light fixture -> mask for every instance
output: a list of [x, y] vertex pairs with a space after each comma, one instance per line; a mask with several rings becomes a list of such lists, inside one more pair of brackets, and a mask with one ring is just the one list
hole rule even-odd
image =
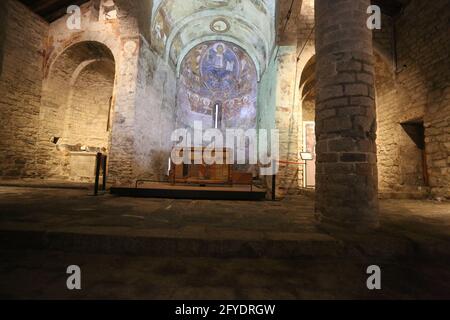
[[313, 154], [309, 152], [301, 152], [300, 155], [302, 159], [302, 160], [307, 161], [313, 160]]

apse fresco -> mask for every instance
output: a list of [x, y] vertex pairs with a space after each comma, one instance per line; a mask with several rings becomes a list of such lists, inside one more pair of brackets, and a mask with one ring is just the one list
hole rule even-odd
[[244, 130], [256, 127], [257, 74], [253, 62], [243, 49], [233, 44], [221, 41], [222, 42], [206, 42], [192, 49], [183, 61], [179, 82], [178, 95], [178, 127], [192, 128], [194, 121], [202, 121], [204, 129], [216, 127], [222, 130], [229, 128], [239, 128]]

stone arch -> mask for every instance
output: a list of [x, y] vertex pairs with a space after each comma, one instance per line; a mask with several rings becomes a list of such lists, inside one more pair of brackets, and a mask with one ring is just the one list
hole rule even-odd
[[315, 113], [316, 109], [315, 100], [316, 75], [315, 71], [316, 65], [316, 57], [313, 53], [308, 59], [304, 59], [303, 67], [299, 77], [299, 83], [300, 107], [301, 105], [300, 114], [301, 121], [299, 124], [299, 128], [301, 144], [299, 146], [302, 152], [310, 153], [312, 157], [312, 160], [304, 161], [305, 163], [302, 167], [302, 177], [303, 187], [315, 187], [316, 156], [315, 147], [316, 143], [315, 134]]
[[58, 60], [64, 52], [66, 52], [72, 48], [84, 43], [94, 43], [104, 48], [105, 51], [109, 52], [109, 56], [116, 62], [116, 70], [120, 59], [120, 54], [118, 42], [117, 40], [110, 37], [105, 37], [100, 35], [100, 33], [89, 33], [89, 35], [86, 33], [82, 33], [76, 42], [71, 42], [61, 46], [57, 47], [51, 52], [46, 61], [44, 71], [44, 80], [48, 77], [54, 65]]
[[[95, 152], [107, 152], [110, 148], [110, 138], [112, 119], [112, 111], [114, 107], [114, 91], [116, 79], [116, 60], [111, 50], [104, 44], [94, 41], [81, 41], [69, 46], [52, 60], [43, 86], [39, 138], [40, 151], [39, 172], [46, 177], [75, 181], [90, 181], [93, 177], [93, 165]], [[76, 163], [84, 163], [84, 167], [77, 166]], [[74, 160], [78, 155], [79, 159]]]
[[302, 101], [306, 98], [311, 94], [313, 94], [314, 96], [316, 78], [315, 75], [315, 70], [316, 64], [315, 55], [313, 55], [307, 62], [304, 67], [300, 76], [299, 88], [301, 95], [301, 99]]

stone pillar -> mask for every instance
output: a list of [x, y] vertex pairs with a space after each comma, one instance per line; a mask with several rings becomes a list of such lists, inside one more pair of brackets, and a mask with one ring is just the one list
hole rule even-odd
[[376, 121], [372, 32], [365, 24], [369, 16], [366, 12], [371, 0], [315, 0], [316, 30], [317, 87], [316, 108], [317, 162], [316, 185], [316, 213], [323, 226], [349, 227], [353, 230], [371, 228], [378, 226], [378, 196], [376, 145]]

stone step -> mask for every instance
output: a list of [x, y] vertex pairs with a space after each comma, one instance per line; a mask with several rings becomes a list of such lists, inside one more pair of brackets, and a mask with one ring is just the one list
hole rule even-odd
[[59, 250], [73, 252], [110, 254], [129, 254], [134, 255], [196, 257], [229, 258], [297, 258], [338, 257], [346, 254], [345, 249], [340, 242], [324, 234], [308, 233], [298, 234], [266, 233], [263, 238], [255, 237], [254, 233], [242, 231], [226, 231], [199, 237], [180, 234], [173, 230], [156, 230], [150, 233], [129, 235], [117, 234], [77, 232], [26, 230], [0, 230], [0, 248], [51, 250]]
[[450, 258], [450, 244], [436, 243], [415, 243], [409, 239], [392, 238], [387, 236], [370, 236], [343, 242], [326, 234], [307, 231], [300, 233], [257, 232], [241, 230], [217, 230], [201, 235], [173, 229], [162, 230], [158, 229], [153, 230], [135, 231], [131, 234], [108, 229], [94, 228], [90, 230], [84, 228], [78, 231], [71, 228], [71, 230], [58, 230], [50, 231], [44, 230], [6, 229], [0, 230], [0, 248], [9, 249], [26, 249], [49, 250], [98, 254], [124, 254], [146, 256], [171, 257], [247, 258], [293, 259], [298, 258], [312, 259], [333, 258], [363, 258], [388, 259], [401, 257], [412, 258], [427, 258], [431, 257]]

